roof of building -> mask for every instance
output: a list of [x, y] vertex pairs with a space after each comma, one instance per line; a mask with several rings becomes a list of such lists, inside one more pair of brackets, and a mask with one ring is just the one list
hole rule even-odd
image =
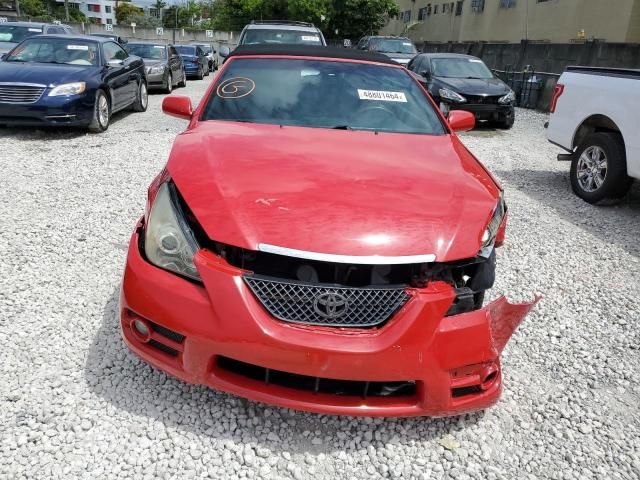
[[250, 56], [284, 56], [334, 58], [365, 61], [395, 65], [399, 64], [387, 56], [377, 53], [352, 49], [304, 45], [284, 44], [279, 45], [267, 44], [257, 44], [255, 45], [246, 45], [238, 46], [229, 56], [229, 58], [233, 57]]

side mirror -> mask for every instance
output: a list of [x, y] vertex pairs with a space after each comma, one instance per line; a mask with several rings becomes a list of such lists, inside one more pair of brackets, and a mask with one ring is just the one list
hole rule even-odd
[[431, 80], [431, 72], [428, 70], [422, 70], [420, 73], [420, 75], [424, 77], [427, 80]]
[[227, 46], [223, 46], [220, 48], [219, 55], [223, 58], [227, 58], [230, 54], [230, 48]]
[[193, 110], [190, 98], [186, 96], [174, 95], [163, 98], [162, 109], [165, 114], [189, 121], [193, 115]]
[[475, 126], [475, 116], [471, 113], [466, 111], [458, 110], [453, 110], [449, 112], [448, 121], [451, 128], [454, 132], [461, 132], [468, 131], [472, 130]]
[[1, 54], [0, 57], [0, 61], [5, 60], [3, 59], [7, 58], [8, 54], [4, 53], [6, 54]]

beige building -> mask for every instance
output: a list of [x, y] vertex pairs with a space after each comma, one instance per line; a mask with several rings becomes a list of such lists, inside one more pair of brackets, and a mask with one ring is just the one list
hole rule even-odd
[[381, 32], [382, 34], [407, 35], [417, 42], [427, 41], [436, 42], [470, 42], [477, 41], [518, 43], [522, 40], [562, 43], [585, 39], [597, 39], [609, 42], [640, 43], [640, 0], [462, 0], [445, 2], [430, 0], [397, 0], [401, 12], [397, 19], [391, 19]]

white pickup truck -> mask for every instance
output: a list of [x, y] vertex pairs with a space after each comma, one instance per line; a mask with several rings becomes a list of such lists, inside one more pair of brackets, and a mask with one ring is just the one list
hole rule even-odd
[[569, 67], [561, 76], [555, 89], [550, 109], [551, 113], [548, 128], [548, 140], [569, 152], [558, 156], [559, 160], [571, 160], [571, 184], [574, 192], [581, 198], [590, 203], [610, 202], [621, 198], [627, 193], [634, 178], [640, 179], [640, 70], [633, 70], [587, 67]]

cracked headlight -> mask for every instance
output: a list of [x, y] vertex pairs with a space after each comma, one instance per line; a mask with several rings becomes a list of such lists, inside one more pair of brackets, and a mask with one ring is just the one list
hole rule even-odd
[[459, 94], [449, 89], [444, 88], [440, 88], [442, 89], [439, 89], [439, 94], [441, 98], [449, 100], [458, 103], [463, 103], [467, 101], [466, 98]]
[[192, 258], [199, 248], [191, 230], [184, 219], [183, 213], [178, 205], [176, 194], [165, 181], [159, 188], [154, 200], [149, 216], [145, 231], [145, 253], [148, 260], [153, 264], [159, 267], [196, 280], [201, 280]]
[[77, 95], [84, 92], [86, 89], [86, 82], [74, 82], [76, 83], [71, 83], [59, 85], [53, 88], [47, 96], [62, 96]]
[[513, 104], [515, 101], [515, 92], [511, 91], [505, 95], [497, 101], [501, 104]]
[[500, 192], [498, 203], [494, 211], [490, 221], [482, 236], [482, 246], [483, 248], [495, 243], [496, 246], [500, 246], [504, 240], [504, 231], [506, 228], [506, 222], [505, 222], [507, 210], [503, 192]]

